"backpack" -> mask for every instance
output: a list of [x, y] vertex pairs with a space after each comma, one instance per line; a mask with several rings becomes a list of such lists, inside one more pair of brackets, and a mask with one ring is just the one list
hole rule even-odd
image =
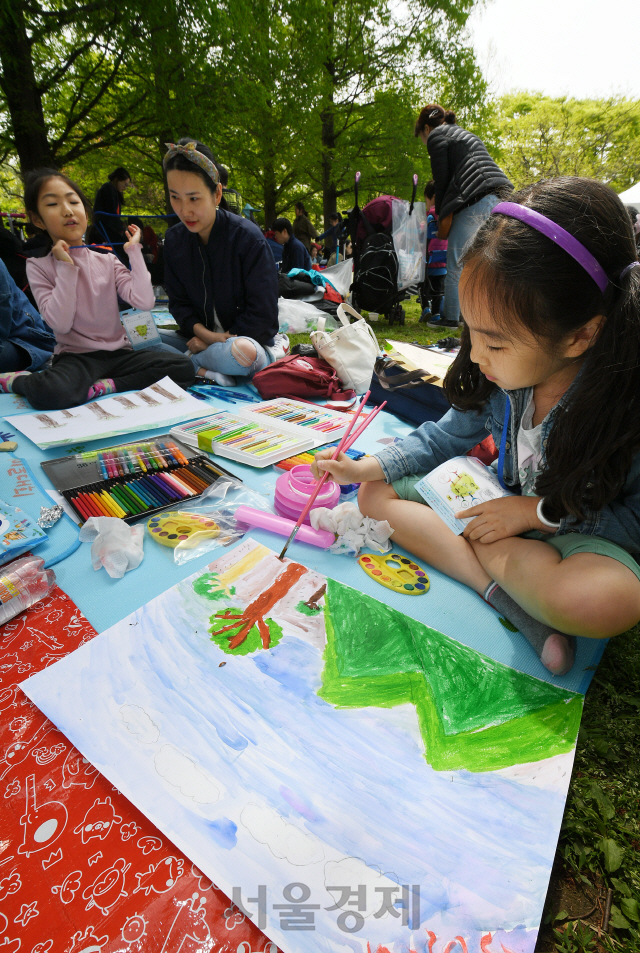
[[394, 304], [398, 294], [398, 259], [391, 236], [383, 233], [373, 233], [366, 238], [363, 244], [352, 286], [358, 308], [369, 311], [384, 312]]
[[351, 400], [355, 395], [354, 390], [345, 390], [334, 369], [325, 361], [319, 358], [290, 354], [272, 363], [254, 375], [251, 381], [263, 399], [268, 400], [283, 396], [314, 399], [331, 398], [337, 400]]

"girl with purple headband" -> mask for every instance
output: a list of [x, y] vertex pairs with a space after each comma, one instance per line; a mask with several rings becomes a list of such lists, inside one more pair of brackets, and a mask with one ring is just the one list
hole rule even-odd
[[[339, 483], [362, 482], [358, 504], [365, 515], [390, 521], [394, 542], [449, 576], [470, 586], [524, 635], [549, 671], [562, 676], [573, 666], [577, 637], [604, 638], [622, 633], [640, 620], [640, 383], [640, 270], [631, 223], [624, 207], [611, 188], [592, 180], [570, 177], [536, 183], [496, 206], [465, 252], [459, 292], [465, 325], [460, 350], [444, 382], [452, 408], [439, 422], [427, 422], [402, 441], [356, 463], [343, 455], [330, 462], [330, 450], [316, 456], [317, 471], [328, 470]], [[473, 519], [457, 537], [414, 489], [419, 478], [453, 457], [466, 454], [490, 431], [499, 450], [497, 469], [501, 484], [515, 494], [465, 509], [456, 516]]]

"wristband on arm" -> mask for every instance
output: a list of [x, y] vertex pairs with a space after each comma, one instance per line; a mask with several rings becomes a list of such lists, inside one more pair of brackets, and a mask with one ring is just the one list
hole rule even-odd
[[536, 509], [536, 515], [538, 519], [545, 527], [549, 527], [551, 529], [555, 532], [560, 526], [560, 522], [554, 523], [550, 521], [543, 515], [542, 510], [542, 506], [544, 502], [544, 498], [541, 497], [538, 502]]

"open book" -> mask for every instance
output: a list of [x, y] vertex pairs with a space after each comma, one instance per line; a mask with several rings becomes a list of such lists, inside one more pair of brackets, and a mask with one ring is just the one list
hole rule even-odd
[[429, 505], [457, 535], [462, 534], [466, 526], [474, 517], [463, 519], [455, 518], [454, 513], [500, 497], [515, 495], [509, 491], [502, 488], [494, 471], [475, 457], [467, 456], [458, 456], [437, 467], [416, 484], [416, 489]]

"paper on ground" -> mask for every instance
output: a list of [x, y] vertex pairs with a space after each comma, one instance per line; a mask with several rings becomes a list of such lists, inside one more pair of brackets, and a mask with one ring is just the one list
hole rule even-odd
[[454, 353], [439, 352], [434, 350], [426, 350], [404, 342], [387, 339], [387, 343], [396, 351], [405, 358], [406, 362], [413, 365], [412, 369], [422, 369], [427, 374], [435, 376], [442, 380], [445, 376], [456, 356]]
[[90, 441], [153, 428], [166, 427], [197, 417], [202, 413], [202, 404], [166, 376], [158, 382], [140, 391], [114, 395], [65, 410], [43, 411], [4, 418], [10, 425], [24, 434], [40, 448], [45, 449], [72, 443]]

